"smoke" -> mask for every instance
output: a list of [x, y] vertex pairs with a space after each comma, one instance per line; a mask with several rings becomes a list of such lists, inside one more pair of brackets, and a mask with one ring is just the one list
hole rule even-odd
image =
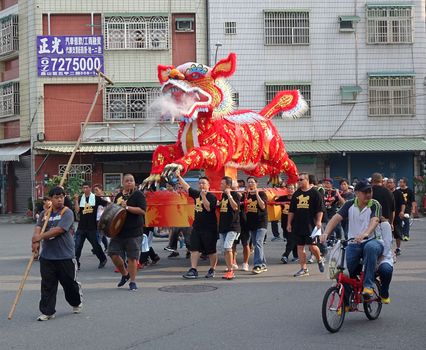
[[176, 98], [169, 93], [167, 94], [161, 95], [151, 103], [148, 107], [149, 114], [153, 115], [156, 120], [166, 121], [170, 120], [172, 124], [176, 119], [185, 116], [197, 100], [196, 96], [188, 94], [184, 94], [179, 97], [179, 100], [175, 99]]

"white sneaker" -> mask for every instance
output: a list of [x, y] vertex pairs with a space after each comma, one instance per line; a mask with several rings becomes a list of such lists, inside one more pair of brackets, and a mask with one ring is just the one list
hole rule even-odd
[[55, 317], [55, 314], [51, 315], [47, 315], [41, 314], [37, 319], [37, 321], [46, 321], [52, 319], [56, 318]]
[[238, 270], [238, 264], [232, 264], [232, 269], [234, 270]]
[[83, 308], [83, 304], [81, 302], [80, 305], [76, 306], [71, 309], [73, 309], [73, 313], [76, 314], [82, 313], [81, 312]]
[[249, 271], [249, 264], [245, 263], [243, 263], [241, 269], [243, 271]]

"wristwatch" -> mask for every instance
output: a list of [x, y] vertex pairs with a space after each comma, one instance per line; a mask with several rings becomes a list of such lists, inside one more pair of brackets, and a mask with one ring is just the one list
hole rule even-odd
[[129, 207], [127, 206], [125, 207], [126, 211], [127, 211]]

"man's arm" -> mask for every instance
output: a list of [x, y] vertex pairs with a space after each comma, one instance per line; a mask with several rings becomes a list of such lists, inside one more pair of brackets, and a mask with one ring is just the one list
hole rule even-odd
[[287, 228], [286, 228], [288, 232], [291, 232], [292, 230], [292, 222], [294, 217], [294, 213], [290, 212], [288, 213], [287, 224]]
[[207, 197], [207, 192], [203, 190], [200, 193], [202, 201], [202, 204], [207, 211], [210, 212], [211, 210], [211, 204]]
[[180, 172], [179, 170], [176, 170], [175, 173], [176, 176], [179, 182], [179, 183], [184, 190], [187, 191], [190, 187], [190, 185], [181, 177]]
[[355, 241], [359, 243], [360, 243], [372, 233], [376, 228], [379, 223], [379, 218], [377, 217], [372, 217], [366, 230], [355, 237]]
[[[265, 210], [266, 207], [265, 198], [262, 198], [259, 193], [259, 191], [260, 190], [256, 189], [256, 194], [257, 202], [259, 206], [259, 207], [261, 210]], [[262, 193], [264, 193], [263, 191]], [[266, 198], [266, 195], [265, 196]]]
[[228, 198], [232, 208], [234, 211], [238, 211], [239, 210], [239, 206], [233, 197], [229, 188], [228, 188], [224, 191]]
[[328, 237], [334, 229], [343, 219], [343, 218], [340, 214], [336, 213], [330, 220], [327, 224], [323, 234], [321, 234], [320, 238], [320, 242], [322, 243], [326, 242], [326, 241]]
[[74, 210], [76, 214], [79, 213], [80, 209], [79, 204], [79, 200], [78, 202], [79, 197], [77, 193], [74, 197]]

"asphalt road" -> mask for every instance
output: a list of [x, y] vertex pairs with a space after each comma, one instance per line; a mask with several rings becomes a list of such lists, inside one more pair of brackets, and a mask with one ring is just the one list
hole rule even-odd
[[[379, 320], [369, 322], [363, 313], [348, 314], [340, 333], [328, 334], [321, 321], [321, 304], [324, 293], [332, 282], [319, 272], [316, 265], [310, 266], [311, 276], [299, 280], [291, 276], [300, 268], [297, 264], [282, 265], [279, 260], [284, 247], [284, 242], [270, 242], [271, 233], [265, 246], [269, 272], [259, 275], [239, 271], [234, 281], [221, 280], [221, 272], [212, 280], [200, 279], [193, 281], [184, 280], [181, 275], [189, 266], [182, 249], [180, 258], [167, 259], [167, 253], [162, 249], [168, 241], [158, 238], [153, 245], [162, 258], [158, 265], [141, 270], [138, 277], [138, 291], [134, 293], [125, 288], [115, 288], [120, 276], [114, 273], [111, 261], [102, 271], [97, 269], [98, 261], [90, 252], [90, 246], [86, 243], [82, 258], [82, 269], [78, 277], [84, 288], [84, 311], [78, 315], [72, 314], [59, 287], [56, 319], [37, 323], [40, 280], [37, 261], [35, 262], [13, 319], [7, 321], [7, 316], [29, 257], [32, 226], [24, 224], [0, 224], [0, 349], [111, 349], [115, 350], [134, 349], [307, 349], [426, 349], [426, 333], [424, 325], [426, 289], [426, 261], [425, 257], [426, 219], [417, 219], [412, 227], [412, 241], [404, 243], [403, 252], [396, 265], [390, 292], [392, 300], [391, 305], [384, 305]], [[200, 268], [201, 276], [208, 268], [204, 262]], [[223, 272], [224, 264], [222, 258], [218, 270]]]

